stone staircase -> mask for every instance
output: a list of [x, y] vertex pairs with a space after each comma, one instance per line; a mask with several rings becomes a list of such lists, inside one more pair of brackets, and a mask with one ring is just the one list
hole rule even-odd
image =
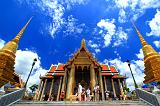
[[128, 100], [122, 101], [118, 101], [118, 100], [116, 101], [105, 101], [101, 102], [103, 101], [97, 102], [80, 102], [76, 101], [72, 102], [67, 101], [65, 102], [61, 101], [49, 102], [44, 102], [36, 101], [38, 102], [28, 101], [29, 102], [25, 101], [20, 101], [15, 104], [11, 105], [14, 106], [29, 106], [27, 105], [32, 106], [67, 106], [65, 105], [69, 106], [73, 105], [71, 106], [99, 106], [97, 105], [106, 106], [150, 106], [148, 105], [147, 104], [143, 102], [138, 100], [134, 101]]

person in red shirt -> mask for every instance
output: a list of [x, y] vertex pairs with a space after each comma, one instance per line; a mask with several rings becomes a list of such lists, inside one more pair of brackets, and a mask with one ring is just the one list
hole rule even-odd
[[60, 100], [63, 101], [64, 101], [65, 93], [63, 90], [60, 95]]

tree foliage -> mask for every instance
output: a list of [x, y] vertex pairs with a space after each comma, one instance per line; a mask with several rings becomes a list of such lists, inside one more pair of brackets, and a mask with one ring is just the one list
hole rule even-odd
[[28, 88], [32, 91], [32, 93], [36, 91], [37, 88], [38, 90], [38, 85], [37, 84], [34, 84]]

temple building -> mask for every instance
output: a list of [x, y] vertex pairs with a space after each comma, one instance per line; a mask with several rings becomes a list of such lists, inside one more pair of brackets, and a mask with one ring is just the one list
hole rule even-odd
[[142, 49], [144, 57], [144, 67], [145, 65], [144, 73], [145, 75], [144, 80], [145, 78], [144, 82], [145, 84], [156, 81], [156, 82], [160, 81], [160, 55], [159, 53], [155, 51], [153, 47], [147, 43], [139, 31], [136, 27], [134, 23], [132, 23], [138, 35], [142, 45]]
[[16, 73], [13, 72], [15, 72], [14, 67], [15, 63], [15, 59], [16, 55], [15, 56], [18, 46], [18, 42], [19, 44], [20, 38], [21, 38], [23, 33], [28, 25], [32, 18], [30, 18], [28, 22], [26, 24], [20, 31], [15, 38], [14, 38], [2, 47], [2, 49], [0, 49], [0, 88], [4, 85], [8, 83], [9, 81], [12, 85], [16, 83], [17, 83], [19, 77], [18, 77]]
[[60, 100], [60, 93], [65, 90], [65, 100], [69, 100], [75, 95], [77, 91], [78, 83], [80, 83], [84, 89], [90, 88], [91, 90], [91, 95], [93, 95], [93, 89], [96, 84], [98, 84], [100, 88], [101, 97], [102, 101], [106, 99], [105, 91], [108, 91], [113, 92], [115, 98], [116, 96], [118, 99], [123, 91], [123, 88], [126, 87], [126, 77], [121, 75], [118, 71], [115, 66], [110, 66], [105, 64], [101, 64], [96, 61], [96, 60], [88, 50], [86, 47], [86, 45], [84, 38], [81, 43], [81, 47], [79, 49], [73, 56], [66, 64], [52, 65], [51, 66], [49, 70], [44, 76], [40, 76], [40, 83], [37, 92], [36, 99], [41, 101], [46, 100], [53, 98], [53, 100], [58, 101]]

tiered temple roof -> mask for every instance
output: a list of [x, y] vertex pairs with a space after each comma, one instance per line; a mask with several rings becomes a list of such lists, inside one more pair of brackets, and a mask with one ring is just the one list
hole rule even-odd
[[[58, 65], [51, 65], [50, 69], [49, 70], [46, 74], [45, 76], [41, 76], [40, 78], [53, 78], [53, 76], [64, 76], [65, 69], [64, 71], [65, 64], [60, 64]], [[112, 76], [112, 78], [125, 78], [125, 76], [120, 75], [118, 71], [115, 66], [110, 66], [105, 64], [101, 64], [101, 70], [102, 76]]]

